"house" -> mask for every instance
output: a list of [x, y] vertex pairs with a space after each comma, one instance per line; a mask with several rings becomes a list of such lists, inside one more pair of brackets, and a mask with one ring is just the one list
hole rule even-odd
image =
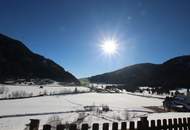
[[190, 96], [180, 95], [176, 95], [178, 96], [170, 97], [166, 97], [163, 103], [164, 109], [168, 111], [179, 111], [183, 112], [186, 111], [190, 111]]
[[98, 106], [97, 106], [91, 105], [93, 106], [84, 106], [84, 109], [87, 111], [94, 111], [98, 109]]

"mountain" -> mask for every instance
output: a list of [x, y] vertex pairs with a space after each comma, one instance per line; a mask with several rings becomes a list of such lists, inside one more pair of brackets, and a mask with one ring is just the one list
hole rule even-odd
[[7, 80], [26, 79], [33, 79], [37, 78], [42, 79], [51, 79], [57, 81], [70, 83], [72, 82], [78, 84], [79, 82], [72, 74], [66, 71], [60, 66], [53, 61], [42, 56], [34, 53], [21, 42], [17, 40], [8, 37], [4, 35], [0, 34], [0, 81], [3, 82]]
[[182, 56], [171, 59], [161, 64], [157, 64], [147, 63], [132, 65], [116, 71], [108, 73], [106, 73], [94, 76], [88, 78], [90, 82], [99, 83], [123, 84], [125, 84], [126, 89], [127, 88], [135, 88], [139, 86], [151, 86], [158, 87], [158, 86], [166, 88], [182, 88], [182, 87], [186, 88], [190, 88], [190, 55], [186, 55], [188, 56]]

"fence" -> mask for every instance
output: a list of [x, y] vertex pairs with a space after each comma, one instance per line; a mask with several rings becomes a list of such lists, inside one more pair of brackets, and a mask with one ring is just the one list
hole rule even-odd
[[[87, 124], [82, 124], [80, 128], [75, 124], [64, 125], [64, 124], [57, 125], [55, 129], [58, 130], [90, 130], [88, 129], [95, 130], [190, 130], [190, 118], [176, 118], [172, 119], [154, 120], [148, 121], [146, 117], [144, 117], [140, 119], [142, 120], [136, 122], [132, 121], [128, 122], [124, 122], [118, 123], [119, 122], [108, 123], [104, 123], [101, 125], [97, 123], [92, 124], [91, 126]], [[39, 128], [39, 120], [31, 119], [31, 123], [29, 125], [29, 130], [38, 130]], [[43, 130], [51, 130], [51, 125], [45, 124], [47, 125], [43, 125]]]

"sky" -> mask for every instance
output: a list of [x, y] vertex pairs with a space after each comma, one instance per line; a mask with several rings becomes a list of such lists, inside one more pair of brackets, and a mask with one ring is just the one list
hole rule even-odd
[[[119, 69], [130, 65], [147, 62], [159, 64], [173, 57], [190, 54], [190, 0], [0, 0], [0, 33], [1, 33], [21, 41], [33, 51], [53, 60], [65, 69], [73, 74], [78, 78], [86, 77]], [[118, 45], [117, 53], [112, 55], [108, 55], [102, 52], [100, 45], [104, 39], [111, 39], [113, 38], [116, 40]]]

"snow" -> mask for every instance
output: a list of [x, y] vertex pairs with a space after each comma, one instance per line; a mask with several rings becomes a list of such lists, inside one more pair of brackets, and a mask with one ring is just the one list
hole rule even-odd
[[[23, 85], [6, 85], [0, 84], [1, 89], [2, 87], [6, 88], [6, 90], [4, 94], [0, 94], [0, 98], [6, 98], [14, 92], [20, 92], [22, 91], [27, 93], [28, 94], [32, 94], [32, 96], [35, 96], [46, 93], [48, 94], [52, 94], [67, 93], [71, 93], [75, 91], [75, 88], [77, 88], [77, 91], [80, 92], [88, 92], [89, 90], [89, 88], [80, 86], [63, 86], [57, 83], [57, 82], [53, 82], [55, 83], [44, 85], [33, 85], [29, 86]], [[41, 89], [40, 86], [43, 86]]]
[[[0, 119], [0, 130], [23, 130], [25, 128], [25, 124], [28, 124], [31, 118], [40, 119], [40, 129], [42, 129], [43, 125], [46, 124], [50, 116], [51, 115], [46, 115], [44, 116], [25, 117], [9, 118]], [[190, 117], [190, 113], [184, 113], [170, 112], [168, 113], [159, 113], [149, 114], [148, 116], [148, 120], [152, 120], [163, 119], [177, 118]], [[58, 116], [64, 121], [62, 122], [66, 122], [66, 120], [74, 120], [74, 116], [75, 118], [79, 115], [76, 113], [72, 114], [62, 114]], [[98, 118], [94, 116], [90, 116], [84, 120], [90, 122], [89, 124], [93, 123], [96, 122], [94, 123], [110, 122], [107, 120], [101, 120]]]
[[181, 118], [185, 118], [190, 117], [190, 112], [169, 112], [165, 113], [157, 113], [149, 114], [148, 116], [148, 120], [153, 120], [162, 119], [166, 119]]
[[78, 94], [62, 96], [52, 96], [32, 98], [26, 99], [10, 100], [6, 100], [0, 101], [1, 111], [0, 110], [0, 115], [20, 114], [29, 113], [47, 112], [58, 111], [66, 111], [82, 109], [83, 107], [84, 106], [89, 105], [93, 105], [94, 104], [99, 106], [100, 105], [105, 104], [109, 106], [114, 109], [138, 109], [143, 107], [141, 106], [162, 106], [162, 101], [164, 100], [141, 97], [125, 94], [117, 94], [89, 93], [86, 93], [82, 94]]
[[132, 95], [135, 95], [145, 97], [156, 98], [165, 99], [166, 96], [169, 96], [165, 94], [161, 95], [154, 94], [150, 94], [146, 91], [142, 92], [144, 93], [134, 92], [135, 93], [129, 92], [125, 92]]
[[[32, 98], [24, 99], [10, 100], [6, 100], [0, 101], [0, 106], [1, 108], [0, 115], [8, 115], [33, 113], [56, 112], [62, 111], [63, 112], [81, 110], [83, 110], [83, 106], [90, 105], [95, 105], [100, 106], [103, 104], [107, 105], [114, 111], [108, 112], [98, 116], [96, 112], [84, 113], [91, 115], [86, 118], [85, 118], [84, 122], [90, 123], [91, 122], [97, 122], [108, 121], [110, 120], [102, 119], [102, 116], [112, 120], [120, 118], [122, 119], [126, 118], [122, 116], [126, 109], [127, 110], [137, 110], [136, 114], [140, 114], [141, 115], [145, 113], [147, 113], [147, 111], [151, 112], [152, 111], [144, 108], [142, 107], [145, 106], [161, 106], [163, 100], [159, 99], [142, 97], [138, 96], [130, 95], [125, 93], [125, 94], [119, 93], [121, 94], [98, 93], [84, 93], [82, 94], [76, 94], [60, 96], [48, 96]], [[42, 115], [40, 116], [33, 116], [5, 118], [0, 119], [0, 130], [12, 130], [14, 127], [14, 130], [19, 130], [24, 129], [26, 123], [29, 123], [29, 119], [33, 118], [38, 119], [40, 119], [41, 124], [45, 124], [46, 123], [48, 118], [53, 115]], [[77, 117], [79, 113], [75, 112], [71, 113], [67, 113], [61, 114], [58, 115], [63, 119], [63, 123], [68, 121], [72, 122]]]
[[173, 90], [170, 90], [170, 94], [173, 93], [175, 94], [176, 90], [177, 91], [180, 93], [184, 93], [182, 94], [187, 95], [187, 89], [183, 88], [179, 89]]
[[[29, 123], [30, 119], [40, 119], [40, 129], [42, 129], [42, 126], [48, 122], [52, 116], [59, 116], [62, 123], [70, 123], [74, 122], [79, 123], [76, 119], [82, 118], [82, 122], [91, 124], [93, 123], [112, 122], [116, 121], [117, 122], [129, 120], [133, 120], [136, 121], [139, 117], [143, 115], [147, 115], [149, 120], [156, 119], [160, 119], [178, 117], [185, 117], [190, 116], [190, 113], [154, 113], [154, 111], [144, 107], [157, 106], [161, 108], [164, 96], [150, 95], [146, 93], [142, 94], [125, 92], [121, 93], [90, 93], [84, 93], [65, 95], [50, 96], [46, 96], [31, 98], [11, 100], [0, 100], [0, 106], [1, 110], [0, 112], [0, 116], [24, 114], [31, 114], [26, 116], [16, 117], [12, 117], [0, 118], [0, 130], [22, 130], [26, 127], [24, 126]], [[43, 88], [39, 88], [39, 86], [27, 86], [15, 85], [17, 86], [10, 85], [6, 85], [9, 89], [9, 93], [13, 91], [23, 91], [32, 92], [37, 95], [40, 92], [47, 91], [47, 93], [54, 93], [62, 91], [74, 91], [76, 87], [78, 91], [89, 91], [89, 88], [77, 86], [62, 86], [55, 84], [47, 85]], [[98, 110], [87, 112], [84, 111], [84, 106], [91, 106], [93, 105], [97, 106], [108, 105], [111, 111], [100, 113]], [[32, 114], [43, 114], [41, 115], [31, 115]], [[63, 112], [58, 114], [54, 112]]]

